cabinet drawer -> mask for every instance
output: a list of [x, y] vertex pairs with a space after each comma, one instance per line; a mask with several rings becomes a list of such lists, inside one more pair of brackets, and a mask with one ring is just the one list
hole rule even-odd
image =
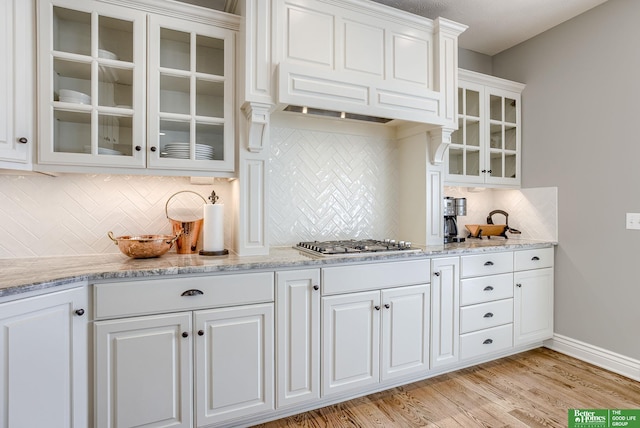
[[521, 270], [526, 270], [550, 267], [552, 267], [554, 263], [554, 248], [553, 247], [549, 248], [536, 249], [519, 251], [514, 252], [514, 270], [520, 271]]
[[502, 300], [463, 307], [460, 310], [460, 332], [462, 334], [506, 324], [513, 322], [513, 299], [510, 298]]
[[430, 260], [420, 260], [396, 262], [352, 265], [326, 268], [322, 268], [322, 290], [324, 295], [377, 289], [409, 285], [415, 285], [429, 283], [431, 274], [430, 269]]
[[274, 272], [268, 272], [246, 274], [222, 275], [165, 279], [157, 279], [94, 284], [94, 299], [95, 315], [97, 319], [208, 308], [267, 302], [274, 301]]
[[461, 256], [461, 278], [504, 273], [513, 271], [513, 252], [501, 252], [497, 253], [490, 253], [474, 255]]
[[465, 359], [472, 358], [504, 350], [512, 347], [513, 339], [513, 324], [507, 324], [501, 326], [466, 334], [460, 336], [460, 353], [461, 359]]
[[464, 279], [460, 281], [461, 286], [460, 297], [460, 305], [462, 306], [498, 300], [513, 297], [513, 273], [494, 275]]

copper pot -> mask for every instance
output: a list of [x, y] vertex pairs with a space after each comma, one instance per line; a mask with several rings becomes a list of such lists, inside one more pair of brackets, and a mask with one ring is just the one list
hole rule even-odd
[[122, 253], [133, 258], [147, 258], [158, 257], [169, 251], [180, 235], [180, 232], [176, 235], [151, 235], [129, 236], [124, 236], [114, 237], [112, 232], [108, 231], [108, 236], [119, 248]]

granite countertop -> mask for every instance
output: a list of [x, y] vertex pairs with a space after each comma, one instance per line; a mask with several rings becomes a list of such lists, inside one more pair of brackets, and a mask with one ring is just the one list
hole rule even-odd
[[488, 241], [483, 239], [438, 246], [421, 247], [422, 251], [381, 254], [373, 254], [321, 257], [308, 254], [290, 247], [272, 247], [269, 255], [259, 256], [239, 256], [232, 254], [222, 257], [209, 257], [196, 254], [184, 254], [168, 253], [158, 258], [146, 259], [132, 259], [120, 253], [80, 256], [42, 257], [18, 259], [0, 259], [0, 298], [27, 292], [43, 290], [80, 281], [92, 281], [187, 274], [199, 274], [217, 272], [233, 272], [260, 269], [275, 269], [305, 267], [320, 267], [335, 264], [409, 259], [533, 248], [542, 248], [552, 246], [555, 242], [512, 239], [504, 240], [493, 239]]

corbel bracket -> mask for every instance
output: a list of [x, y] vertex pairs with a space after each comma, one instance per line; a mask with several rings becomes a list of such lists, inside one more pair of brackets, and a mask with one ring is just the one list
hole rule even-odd
[[268, 140], [268, 131], [270, 120], [270, 114], [272, 107], [270, 104], [258, 103], [253, 103], [247, 102], [242, 106], [242, 110], [248, 122], [248, 128], [247, 151], [254, 153], [261, 153], [266, 145]]

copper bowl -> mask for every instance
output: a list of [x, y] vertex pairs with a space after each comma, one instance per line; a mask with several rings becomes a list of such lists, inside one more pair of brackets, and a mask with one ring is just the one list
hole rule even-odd
[[169, 251], [180, 235], [152, 235], [124, 236], [114, 237], [111, 231], [108, 234], [109, 238], [117, 245], [122, 253], [133, 258], [149, 258], [158, 257]]

